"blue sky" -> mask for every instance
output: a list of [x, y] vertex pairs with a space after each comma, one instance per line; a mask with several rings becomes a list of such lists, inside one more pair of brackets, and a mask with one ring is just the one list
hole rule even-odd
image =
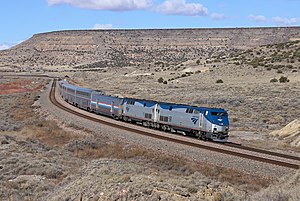
[[29, 38], [36, 33], [46, 32], [58, 30], [97, 29], [119, 29], [150, 28], [208, 28], [237, 27], [264, 27], [287, 26], [300, 26], [300, 0], [253, 0], [249, 1], [229, 0], [1, 0], [0, 5], [0, 50], [8, 48]]

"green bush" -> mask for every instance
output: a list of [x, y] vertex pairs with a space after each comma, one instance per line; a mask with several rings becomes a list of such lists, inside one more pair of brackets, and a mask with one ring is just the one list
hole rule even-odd
[[280, 84], [281, 83], [285, 83], [290, 81], [289, 80], [287, 77], [281, 76], [279, 79]]
[[163, 83], [164, 80], [161, 76], [158, 80], [159, 83]]
[[277, 82], [279, 81], [275, 78], [274, 78], [269, 81], [272, 83]]

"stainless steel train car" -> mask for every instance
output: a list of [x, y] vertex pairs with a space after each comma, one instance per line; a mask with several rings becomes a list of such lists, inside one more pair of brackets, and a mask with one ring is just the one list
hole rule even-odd
[[192, 135], [202, 139], [207, 139], [215, 141], [224, 142], [228, 141], [229, 123], [227, 111], [223, 109], [215, 108], [200, 107], [181, 104], [167, 103], [160, 102], [149, 100], [145, 100], [130, 98], [122, 98], [106, 95], [102, 92], [75, 86], [69, 84], [65, 81], [59, 81], [59, 91], [64, 100], [78, 107], [95, 113], [113, 117], [113, 118], [129, 122], [138, 123], [144, 126], [163, 130], [165, 131], [181, 133], [185, 135]]
[[121, 99], [117, 97], [105, 95], [105, 94], [101, 92], [93, 91], [91, 97], [91, 111], [96, 113], [108, 116], [111, 116], [118, 119], [119, 117], [119, 110], [122, 99]]

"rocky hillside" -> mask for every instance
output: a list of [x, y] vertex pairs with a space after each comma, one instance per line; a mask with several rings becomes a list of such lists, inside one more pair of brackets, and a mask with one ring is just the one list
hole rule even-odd
[[59, 67], [63, 66], [79, 68], [85, 67], [94, 68], [137, 65], [162, 61], [171, 64], [178, 64], [193, 59], [210, 58], [216, 56], [225, 56], [231, 53], [236, 53], [240, 50], [243, 50], [264, 45], [300, 40], [300, 27], [286, 27], [284, 28], [238, 28], [234, 29], [230, 28], [208, 29], [168, 29], [162, 30], [158, 29], [150, 30], [91, 30], [69, 31], [60, 31], [37, 34], [20, 44], [8, 50], [0, 51], [0, 67], [14, 66], [17, 67], [43, 67], [52, 66]]

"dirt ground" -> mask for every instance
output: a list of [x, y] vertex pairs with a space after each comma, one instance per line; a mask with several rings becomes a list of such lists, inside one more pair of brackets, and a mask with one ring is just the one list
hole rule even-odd
[[[67, 125], [54, 119], [33, 103], [39, 98], [40, 91], [46, 84], [46, 80], [21, 78], [15, 79], [0, 77], [0, 154], [5, 157], [0, 158], [0, 200], [80, 200], [80, 197], [93, 196], [97, 201], [97, 196], [107, 196], [107, 200], [115, 199], [156, 200], [202, 200], [263, 200], [270, 197], [274, 200], [290, 199], [297, 201], [298, 193], [299, 173], [282, 179], [277, 183], [259, 192], [270, 183], [254, 178], [248, 178], [243, 175], [237, 175], [238, 181], [233, 181], [228, 178], [233, 172], [225, 172], [227, 180], [221, 180], [219, 175], [205, 175], [192, 164], [184, 164], [186, 168], [180, 169], [174, 168], [183, 165], [177, 160], [164, 156], [153, 159], [153, 155], [142, 155], [146, 152], [139, 147], [131, 148], [126, 153], [132, 157], [130, 161], [124, 156], [116, 155], [127, 146], [99, 139], [91, 132], [73, 125]], [[105, 91], [107, 94], [203, 106], [223, 108], [228, 111], [230, 122], [230, 138], [243, 144], [271, 150], [289, 151], [299, 156], [300, 148], [293, 145], [292, 140], [270, 134], [300, 117], [300, 41], [291, 43], [263, 46], [244, 51], [238, 51], [234, 54], [221, 54], [214, 58], [205, 53], [203, 57], [176, 64], [163, 61], [155, 61], [151, 63], [140, 62], [138, 66], [86, 69], [70, 69], [64, 65], [61, 71], [59, 66], [54, 66], [58, 73], [49, 73], [62, 76], [69, 75], [72, 84]], [[106, 185], [102, 192], [97, 192], [89, 182], [92, 178], [97, 180], [100, 186]], [[117, 182], [108, 179], [108, 177], [115, 178], [114, 174], [119, 176]], [[128, 171], [140, 173], [135, 175], [128, 175]], [[129, 190], [128, 185], [133, 182], [135, 186]], [[289, 82], [280, 82], [285, 77]], [[87, 178], [82, 183], [81, 176]], [[195, 190], [194, 185], [201, 187]], [[79, 194], [83, 191], [87, 192], [83, 195]], [[106, 169], [110, 167], [111, 173]], [[222, 174], [221, 170], [215, 172]], [[258, 192], [252, 196], [253, 191]]]
[[[209, 66], [209, 71], [199, 72], [191, 74], [185, 74], [185, 68], [198, 68], [189, 64], [183, 66], [166, 69], [161, 68], [159, 72], [155, 66], [147, 66], [136, 68], [120, 68], [106, 69], [102, 72], [80, 72], [76, 73], [71, 77], [75, 84], [104, 91], [109, 94], [114, 95], [180, 103], [202, 106], [224, 108], [229, 112], [230, 126], [230, 132], [232, 137], [241, 136], [244, 142], [262, 140], [272, 144], [275, 139], [267, 135], [272, 131], [280, 129], [300, 116], [300, 76], [299, 72], [291, 72], [287, 71], [282, 74], [289, 78], [291, 82], [285, 83], [271, 83], [270, 80], [282, 76], [275, 71], [269, 71], [262, 68], [243, 67], [232, 64], [225, 65], [220, 63]], [[157, 82], [159, 78], [166, 80], [165, 84]], [[224, 83], [216, 83], [217, 80], [222, 80]], [[260, 136], [251, 138], [250, 136]]]
[[[141, 200], [215, 200], [230, 199], [239, 200], [250, 199], [249, 194], [266, 187], [271, 182], [257, 179], [238, 173], [239, 177], [229, 179], [228, 175], [237, 174], [231, 171], [222, 173], [221, 169], [214, 169], [210, 166], [199, 166], [189, 162], [182, 163], [182, 160], [155, 153], [149, 155], [147, 151], [140, 147], [129, 147], [121, 143], [113, 143], [98, 137], [89, 131], [74, 125], [67, 125], [56, 120], [34, 103], [47, 81], [36, 79], [5, 79], [1, 78], [1, 86], [21, 86], [27, 90], [17, 93], [13, 90], [0, 95], [1, 101], [1, 121], [6, 123], [1, 123], [0, 140], [0, 152], [3, 157], [0, 160], [0, 171], [1, 175], [0, 186], [0, 200], [62, 200], [67, 199], [74, 200], [91, 198], [109, 200], [113, 199], [120, 200], [124, 199]], [[97, 185], [91, 185], [91, 181], [96, 181]]]

